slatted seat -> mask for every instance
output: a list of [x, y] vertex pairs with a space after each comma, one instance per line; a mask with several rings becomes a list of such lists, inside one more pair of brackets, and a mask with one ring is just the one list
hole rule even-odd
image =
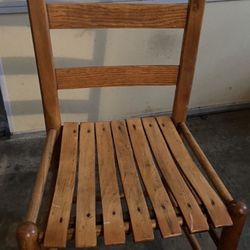
[[[194, 249], [201, 249], [194, 233], [208, 231], [219, 250], [235, 250], [248, 213], [244, 203], [236, 202], [219, 177], [185, 124], [193, 76], [204, 7], [204, 0], [190, 0], [188, 4], [98, 3], [74, 3], [46, 4], [44, 0], [28, 0], [29, 12], [44, 110], [47, 137], [29, 207], [25, 220], [18, 228], [16, 233], [20, 250], [34, 250], [50, 248], [65, 248], [69, 241], [74, 241], [76, 248], [91, 247], [97, 246], [97, 237], [103, 235], [104, 243], [110, 245], [126, 243], [126, 233], [132, 233], [135, 242], [154, 240], [154, 230], [159, 230], [163, 238], [167, 238], [185, 234]], [[70, 68], [55, 68], [54, 63], [49, 29], [62, 29], [65, 28], [155, 28], [184, 29], [183, 42], [179, 65], [140, 65]], [[59, 108], [58, 91], [62, 89], [119, 86], [169, 86], [176, 85], [174, 104], [171, 116], [132, 118], [125, 120], [75, 123], [77, 122], [62, 123]], [[223, 227], [220, 238], [214, 229]]]
[[[125, 243], [126, 222], [131, 228], [135, 242], [150, 240], [154, 239], [153, 231], [156, 223], [164, 239], [182, 234], [181, 226], [185, 225], [191, 233], [209, 230], [209, 225], [214, 228], [232, 225], [232, 221], [225, 205], [198, 168], [188, 152], [170, 117], [161, 117], [137, 118], [108, 122], [86, 123], [65, 123], [62, 130], [59, 166], [54, 194], [44, 238], [44, 247], [65, 247], [68, 239], [73, 230], [75, 237], [76, 247], [92, 247], [97, 245], [97, 226], [103, 228], [104, 242], [108, 245], [112, 244]], [[96, 187], [99, 178], [102, 211], [100, 225], [97, 222], [96, 202], [97, 198]], [[76, 189], [76, 216], [71, 221], [71, 229], [69, 224], [72, 211], [74, 189]], [[124, 212], [121, 203], [121, 197], [124, 192], [129, 217]], [[147, 196], [151, 204], [147, 204]], [[119, 188], [119, 182], [123, 183]]]

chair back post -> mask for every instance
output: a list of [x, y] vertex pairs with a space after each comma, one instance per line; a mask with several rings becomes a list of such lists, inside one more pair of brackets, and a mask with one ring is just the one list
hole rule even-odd
[[205, 0], [189, 0], [189, 4], [188, 9], [186, 26], [184, 32], [181, 56], [180, 63], [180, 68], [177, 83], [176, 89], [173, 109], [172, 118], [176, 125], [182, 122], [185, 122], [187, 115], [188, 105], [190, 97], [195, 68], [196, 59], [198, 50], [199, 41], [205, 4]]
[[59, 131], [61, 124], [58, 96], [56, 80], [53, 58], [51, 42], [49, 30], [48, 19], [46, 4], [44, 0], [28, 0], [29, 15], [35, 53], [41, 92], [43, 104], [45, 122], [47, 131], [50, 129], [55, 129]]
[[[61, 124], [58, 96], [58, 89], [63, 88], [96, 87], [97, 85], [103, 87], [112, 85], [115, 83], [102, 84], [103, 78], [97, 78], [96, 69], [100, 74], [100, 68], [75, 69], [75, 71], [67, 69], [55, 69], [53, 61], [53, 56], [49, 28], [83, 28], [124, 27], [134, 27], [139, 28], [148, 27], [155, 28], [159, 27], [172, 28], [185, 28], [180, 63], [180, 67], [171, 65], [164, 68], [158, 66], [158, 70], [162, 68], [161, 72], [156, 71], [156, 67], [149, 67], [149, 82], [144, 82], [145, 76], [142, 84], [135, 75], [138, 71], [142, 73], [139, 78], [145, 73], [145, 67], [108, 67], [104, 68], [104, 75], [110, 74], [109, 80], [115, 78], [118, 86], [127, 85], [127, 86], [138, 85], [177, 85], [175, 95], [172, 118], [175, 123], [185, 122], [187, 114], [187, 109], [190, 96], [198, 47], [203, 14], [204, 10], [205, 0], [189, 0], [188, 9], [186, 4], [172, 5], [132, 5], [121, 5], [111, 4], [107, 5], [101, 4], [66, 4], [62, 5], [54, 4], [50, 4], [46, 5], [45, 0], [28, 0], [29, 13], [36, 59], [42, 97], [45, 121], [47, 130], [52, 129], [60, 130]], [[122, 74], [130, 83], [125, 83], [120, 79]], [[92, 20], [95, 13], [99, 18], [99, 22]], [[111, 10], [113, 11], [112, 18], [106, 16]], [[90, 87], [86, 85], [86, 80], [91, 83]], [[140, 11], [144, 11], [142, 15], [136, 15]], [[74, 18], [68, 19], [68, 15], [73, 15]], [[164, 82], [161, 77], [167, 77]], [[147, 16], [153, 17], [148, 21]], [[129, 19], [127, 13], [131, 13]], [[67, 85], [63, 84], [67, 79]], [[96, 84], [96, 82], [101, 82], [101, 84]], [[111, 19], [115, 18], [116, 22]], [[88, 80], [92, 78], [92, 82]], [[165, 74], [162, 73], [166, 70]], [[154, 78], [156, 82], [152, 80]]]

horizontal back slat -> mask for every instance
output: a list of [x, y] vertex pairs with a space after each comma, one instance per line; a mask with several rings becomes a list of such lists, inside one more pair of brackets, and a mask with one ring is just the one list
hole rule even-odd
[[61, 3], [57, 4], [47, 4], [47, 7], [49, 19], [49, 25], [51, 29], [74, 28], [183, 28], [185, 27], [187, 12], [187, 4], [144, 4], [122, 3], [88, 3], [82, 4], [78, 3]]
[[57, 83], [58, 89], [69, 89], [82, 88], [97, 87], [120, 86], [138, 86], [171, 85], [175, 85], [177, 80], [178, 72], [179, 67], [175, 65], [171, 65], [161, 66], [156, 65], [154, 66], [115, 66], [93, 67], [74, 68], [56, 69], [56, 73]]

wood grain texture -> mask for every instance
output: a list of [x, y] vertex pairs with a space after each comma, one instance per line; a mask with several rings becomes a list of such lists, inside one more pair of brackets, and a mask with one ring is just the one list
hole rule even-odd
[[171, 202], [168, 194], [163, 184], [152, 155], [142, 125], [141, 120], [137, 118], [133, 119], [128, 119], [127, 122], [129, 132], [133, 149], [137, 163], [141, 175], [146, 189], [150, 199], [155, 212], [158, 224], [163, 237], [166, 238], [172, 236], [181, 235], [181, 229], [178, 223], [177, 217], [175, 211]]
[[193, 187], [204, 204], [211, 219], [215, 227], [218, 227], [232, 225], [232, 221], [225, 205], [221, 200], [217, 194], [210, 185], [197, 166], [191, 157], [185, 146], [174, 125], [172, 121], [169, 117], [163, 116], [165, 117], [158, 117], [157, 119], [161, 128], [163, 134], [176, 161], [183, 172]]
[[172, 116], [175, 123], [185, 122], [187, 114], [188, 105], [190, 97], [194, 73], [197, 54], [200, 34], [205, 3], [205, 0], [190, 0], [189, 2], [187, 22], [184, 33], [181, 56], [180, 64], [180, 68], [175, 96]]
[[233, 201], [233, 197], [232, 196], [222, 181], [209, 161], [197, 142], [193, 136], [189, 129], [185, 123], [180, 123], [179, 126], [181, 134], [183, 135], [187, 142], [197, 158], [200, 164], [206, 173], [214, 187], [222, 199], [225, 203], [226, 204], [228, 204]]
[[54, 29], [67, 28], [184, 28], [186, 20], [187, 10], [187, 4], [153, 4], [107, 3], [88, 3], [84, 4], [64, 3], [59, 4], [48, 4], [47, 6], [49, 17], [50, 28]]
[[56, 76], [58, 89], [69, 89], [80, 88], [97, 87], [120, 86], [126, 86], [139, 85], [143, 86], [150, 85], [175, 85], [176, 83], [178, 72], [178, 66], [174, 65], [166, 66], [156, 65], [154, 66], [115, 66], [93, 67], [76, 68], [56, 69]]
[[19, 250], [41, 250], [41, 248], [38, 242], [38, 236], [39, 234], [37, 226], [34, 223], [30, 222], [23, 222], [22, 224], [18, 226], [16, 233], [16, 236]]
[[89, 247], [93, 247], [97, 245], [96, 228], [96, 193], [95, 170], [95, 150], [96, 152], [95, 143], [95, 134], [94, 123], [81, 123], [80, 127], [79, 146], [79, 154], [78, 177], [77, 199], [76, 218], [76, 235], [75, 242], [77, 248]]
[[49, 130], [48, 133], [42, 155], [42, 157], [38, 171], [34, 187], [33, 189], [31, 201], [30, 200], [28, 211], [26, 217], [26, 221], [36, 223], [40, 207], [42, 200], [47, 179], [48, 172], [50, 167], [56, 139], [57, 130]]
[[233, 201], [228, 205], [228, 210], [230, 214], [233, 221], [233, 225], [231, 227], [227, 227], [223, 228], [217, 249], [220, 250], [233, 250], [238, 249], [238, 246], [242, 232], [247, 220], [247, 216], [249, 215], [249, 211], [245, 203], [238, 201], [239, 202]]
[[125, 121], [113, 121], [111, 124], [118, 163], [122, 182], [126, 200], [128, 205], [129, 212], [132, 228], [134, 239], [136, 242], [154, 239], [153, 231], [149, 213], [140, 182], [136, 168], [133, 153], [130, 142]]
[[44, 247], [66, 247], [67, 233], [69, 222], [72, 203], [75, 181], [77, 159], [78, 141], [78, 123], [65, 123], [63, 128], [59, 166], [56, 183], [54, 194], [49, 216], [46, 230], [44, 240]]
[[40, 86], [42, 97], [44, 114], [46, 127], [47, 131], [50, 129], [55, 129], [59, 131], [61, 126], [61, 122], [57, 89], [54, 67], [52, 50], [51, 41], [49, 29], [46, 6], [43, 0], [28, 0], [28, 4], [30, 21], [32, 33], [34, 47], [39, 78]]
[[[30, 207], [27, 216], [28, 221], [36, 221], [55, 141], [60, 131], [61, 123], [57, 89], [64, 89], [113, 86], [138, 86], [177, 85], [172, 116], [175, 124], [180, 124], [191, 146], [227, 203], [233, 199], [212, 170], [207, 159], [193, 138], [187, 132], [186, 127], [182, 125], [186, 118], [188, 105], [194, 73], [205, 0], [190, 0], [188, 4], [140, 4], [128, 3], [50, 4], [46, 5], [44, 0], [28, 0], [28, 6], [45, 118], [48, 139], [36, 182]], [[81, 247], [96, 246], [96, 237], [103, 231], [105, 244], [125, 243], [125, 235], [132, 227], [136, 242], [153, 238], [152, 229], [159, 225], [163, 238], [181, 234], [180, 224], [183, 224], [183, 219], [177, 217], [171, 202], [178, 203], [182, 216], [185, 220], [184, 224], [192, 232], [208, 229], [205, 217], [201, 212], [197, 200], [205, 209], [204, 213], [208, 214], [215, 227], [232, 224], [231, 215], [234, 225], [223, 230], [218, 249], [236, 249], [247, 215], [246, 205], [239, 203], [235, 203], [228, 207], [230, 215], [223, 203], [193, 162], [171, 120], [158, 118], [158, 125], [154, 118], [143, 119], [143, 126], [140, 119], [127, 120], [129, 135], [127, 131], [125, 122], [112, 122], [112, 131], [109, 122], [96, 124], [97, 133], [96, 138], [98, 153], [99, 174], [103, 213], [103, 225], [96, 225], [95, 210], [95, 144], [94, 123], [87, 123], [81, 126], [78, 193], [76, 227], [76, 245]], [[55, 70], [49, 29], [74, 28], [185, 28], [180, 66], [136, 66], [71, 68]], [[66, 123], [63, 129], [59, 167], [55, 189], [44, 240], [44, 247], [65, 247], [68, 234], [68, 229], [74, 190], [78, 149], [78, 125], [74, 123]], [[37, 226], [29, 222], [20, 225], [17, 237], [21, 249], [39, 249]], [[116, 153], [120, 170], [131, 221], [124, 223], [116, 172], [115, 157]], [[150, 219], [136, 171], [137, 165], [140, 172], [156, 215], [157, 221]], [[188, 231], [188, 236], [194, 248], [199, 248], [194, 237]], [[116, 152], [113, 147], [113, 140], [111, 131], [113, 132]], [[163, 176], [165, 179], [168, 187], [163, 185]]]
[[113, 143], [111, 134], [110, 123], [108, 122], [97, 122], [96, 125], [96, 132], [97, 146], [98, 158], [99, 174], [100, 184], [102, 203], [103, 216], [104, 232], [104, 241], [106, 245], [117, 244], [125, 243], [125, 232], [124, 227], [123, 214], [120, 199], [119, 189], [117, 180], [114, 154]]
[[181, 175], [173, 159], [165, 141], [162, 135], [159, 127], [156, 120], [153, 118], [143, 118], [143, 124], [150, 144], [156, 160], [161, 171], [164, 177], [166, 182], [179, 206], [190, 232], [194, 232], [203, 231], [208, 229], [208, 225], [206, 219], [193, 195]]
[[[96, 227], [96, 233], [97, 237], [103, 235], [103, 224], [97, 224]], [[75, 229], [76, 228], [72, 227], [68, 230], [68, 241], [74, 240], [73, 239], [75, 233]], [[124, 222], [124, 229], [126, 234], [129, 234], [131, 231], [131, 227], [132, 227], [130, 222], [129, 221], [125, 221], [127, 222]], [[155, 219], [151, 219], [152, 229], [158, 229], [158, 225]], [[177, 218], [180, 225], [181, 227], [183, 224], [183, 220], [181, 216], [178, 216]]]

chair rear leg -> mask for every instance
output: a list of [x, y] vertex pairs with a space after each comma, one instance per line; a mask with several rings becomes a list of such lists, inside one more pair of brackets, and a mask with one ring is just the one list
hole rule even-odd
[[229, 212], [233, 221], [233, 226], [223, 228], [218, 247], [218, 250], [236, 250], [238, 245], [243, 228], [246, 221], [247, 216], [248, 212], [247, 205], [242, 202], [236, 202], [234, 201], [229, 204], [228, 209]]
[[37, 227], [34, 223], [30, 222], [24, 222], [17, 228], [16, 235], [18, 246], [20, 250], [41, 250], [41, 249], [38, 242], [38, 232]]

